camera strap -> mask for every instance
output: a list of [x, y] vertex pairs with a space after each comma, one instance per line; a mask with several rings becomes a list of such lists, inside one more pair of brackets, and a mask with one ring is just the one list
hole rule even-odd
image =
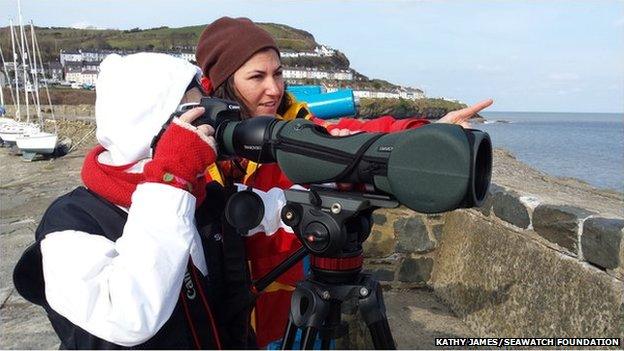
[[365, 153], [372, 144], [385, 134], [379, 134], [374, 136], [364, 143], [362, 145], [358, 150], [350, 164], [338, 175], [331, 179], [331, 181], [338, 181], [348, 176], [360, 162]]
[[[188, 325], [195, 345], [198, 350], [215, 348], [221, 350], [222, 348], [217, 325], [205, 292], [203, 287], [203, 283], [200, 278], [200, 274], [190, 258], [184, 278], [183, 287], [180, 292], [180, 300], [182, 304]], [[199, 326], [209, 326], [211, 330], [208, 332], [199, 329]]]

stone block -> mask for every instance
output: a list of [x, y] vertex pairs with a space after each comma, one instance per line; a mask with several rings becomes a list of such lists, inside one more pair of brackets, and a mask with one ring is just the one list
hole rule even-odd
[[624, 258], [623, 232], [624, 224], [624, 220], [620, 219], [598, 218], [590, 218], [584, 221], [581, 239], [581, 247], [585, 260], [603, 268], [610, 269], [614, 269], [623, 264]]
[[384, 281], [389, 282], [394, 281], [394, 277], [395, 271], [394, 271], [390, 269], [382, 268], [371, 267], [369, 268], [364, 270], [364, 274], [365, 273], [371, 274], [377, 281]]
[[519, 199], [519, 195], [512, 192], [497, 191], [499, 192], [494, 193], [492, 197], [492, 205], [494, 214], [499, 218], [517, 227], [524, 229], [528, 228], [530, 224], [530, 220], [529, 213], [526, 207]]
[[434, 237], [438, 243], [441, 241], [444, 225], [434, 225], [433, 227], [432, 225], [432, 230]]
[[398, 265], [402, 258], [402, 254], [397, 253], [393, 253], [393, 254], [383, 257], [378, 257], [366, 258], [365, 260], [365, 264], [380, 265], [386, 266], [391, 265], [393, 266]]
[[539, 235], [552, 242], [557, 244], [573, 253], [578, 255], [579, 244], [578, 240], [579, 224], [581, 220], [592, 214], [589, 211], [576, 207], [564, 205], [539, 204], [533, 212], [533, 225], [534, 229]]
[[379, 225], [383, 225], [387, 222], [387, 218], [385, 214], [377, 212], [376, 212], [372, 214], [372, 218], [373, 224]]
[[483, 204], [479, 207], [474, 208], [485, 216], [488, 217], [490, 214], [492, 209], [493, 203], [493, 199], [494, 195], [490, 192], [488, 192], [485, 198]]
[[398, 280], [402, 282], [427, 283], [431, 277], [431, 273], [433, 266], [433, 259], [428, 257], [414, 258], [408, 258], [410, 257], [404, 259], [399, 270]]
[[391, 231], [384, 228], [374, 229], [379, 227], [374, 226], [368, 239], [362, 244], [363, 248], [364, 256], [368, 258], [382, 258], [393, 254], [395, 250], [396, 242], [394, 235]]
[[[472, 330], [473, 336], [524, 337], [624, 337], [624, 284], [607, 273], [578, 260], [570, 258], [536, 240], [532, 240], [517, 229], [495, 222], [485, 221], [481, 216], [470, 211], [454, 211], [446, 219], [442, 244], [436, 251], [436, 259], [430, 283], [436, 293]], [[475, 233], [467, 237], [466, 232]]]
[[486, 216], [486, 217], [489, 216], [492, 210], [493, 202], [493, 198], [496, 193], [503, 192], [505, 191], [505, 189], [493, 183], [491, 183], [485, 198], [484, 203], [479, 207], [475, 209], [477, 210]]
[[431, 251], [435, 248], [435, 242], [430, 239], [428, 233], [427, 229], [422, 219], [416, 215], [411, 217], [398, 219], [394, 224], [394, 228], [395, 236], [398, 240], [397, 247], [397, 252], [406, 253], [423, 253]]

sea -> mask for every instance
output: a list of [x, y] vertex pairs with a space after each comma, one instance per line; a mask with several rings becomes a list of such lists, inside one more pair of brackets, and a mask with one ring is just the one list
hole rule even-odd
[[580, 179], [598, 188], [607, 189], [624, 192], [624, 113], [562, 113], [540, 112], [479, 112], [488, 121], [483, 124], [473, 124], [474, 128], [480, 129], [489, 133], [494, 147], [508, 150], [519, 160], [550, 175]]

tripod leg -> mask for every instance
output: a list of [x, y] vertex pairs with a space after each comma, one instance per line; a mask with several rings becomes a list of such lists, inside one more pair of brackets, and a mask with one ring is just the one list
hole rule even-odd
[[372, 339], [375, 349], [380, 350], [392, 350], [396, 349], [396, 348], [390, 329], [388, 322], [385, 318], [381, 320], [373, 323], [368, 326]]
[[321, 346], [321, 350], [329, 350], [331, 343], [331, 339], [322, 339]]
[[291, 298], [291, 307], [288, 326], [284, 338], [282, 349], [293, 348], [295, 335], [298, 328], [303, 328], [303, 333], [301, 343], [301, 349], [313, 349], [315, 340], [319, 330], [323, 325], [329, 311], [329, 302], [322, 299], [314, 292], [317, 290], [316, 286], [308, 281], [304, 281], [299, 283]]
[[289, 317], [289, 319], [285, 332], [284, 336], [282, 341], [281, 350], [291, 350], [293, 349], [295, 337], [298, 329], [297, 327], [292, 320], [292, 317]]
[[341, 301], [335, 300], [330, 302], [329, 311], [327, 315], [326, 320], [320, 333], [321, 341], [321, 349], [326, 350], [330, 349], [331, 343], [332, 340], [341, 337], [347, 333], [345, 329], [341, 320]]
[[396, 349], [396, 347], [388, 322], [386, 315], [385, 305], [381, 288], [377, 281], [370, 279], [366, 285], [370, 293], [365, 297], [361, 299], [359, 305], [362, 316], [367, 325], [372, 337], [374, 347], [377, 349]]
[[309, 326], [311, 327], [306, 327], [303, 332], [301, 343], [301, 350], [310, 350], [314, 348], [317, 332], [317, 328], [313, 327]]

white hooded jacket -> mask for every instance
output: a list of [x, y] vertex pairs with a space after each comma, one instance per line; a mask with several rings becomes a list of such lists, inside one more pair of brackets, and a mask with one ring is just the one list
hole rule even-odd
[[[128, 210], [128, 218], [121, 237], [115, 243], [102, 236], [75, 230], [67, 230], [50, 233], [41, 241], [46, 298], [51, 308], [79, 327], [104, 340], [123, 346], [134, 346], [142, 343], [154, 336], [171, 315], [176, 304], [189, 257], [203, 274], [207, 276], [207, 268], [200, 239], [194, 221], [195, 199], [190, 193], [164, 184], [145, 183], [139, 185], [132, 196], [132, 205]], [[149, 160], [151, 140], [179, 103], [191, 79], [200, 73], [199, 68], [184, 60], [163, 54], [142, 53], [127, 56], [109, 55], [101, 64], [97, 84], [96, 116], [98, 141], [108, 150], [97, 159], [101, 163], [118, 166], [138, 162], [129, 172], [141, 172], [144, 164]]]

